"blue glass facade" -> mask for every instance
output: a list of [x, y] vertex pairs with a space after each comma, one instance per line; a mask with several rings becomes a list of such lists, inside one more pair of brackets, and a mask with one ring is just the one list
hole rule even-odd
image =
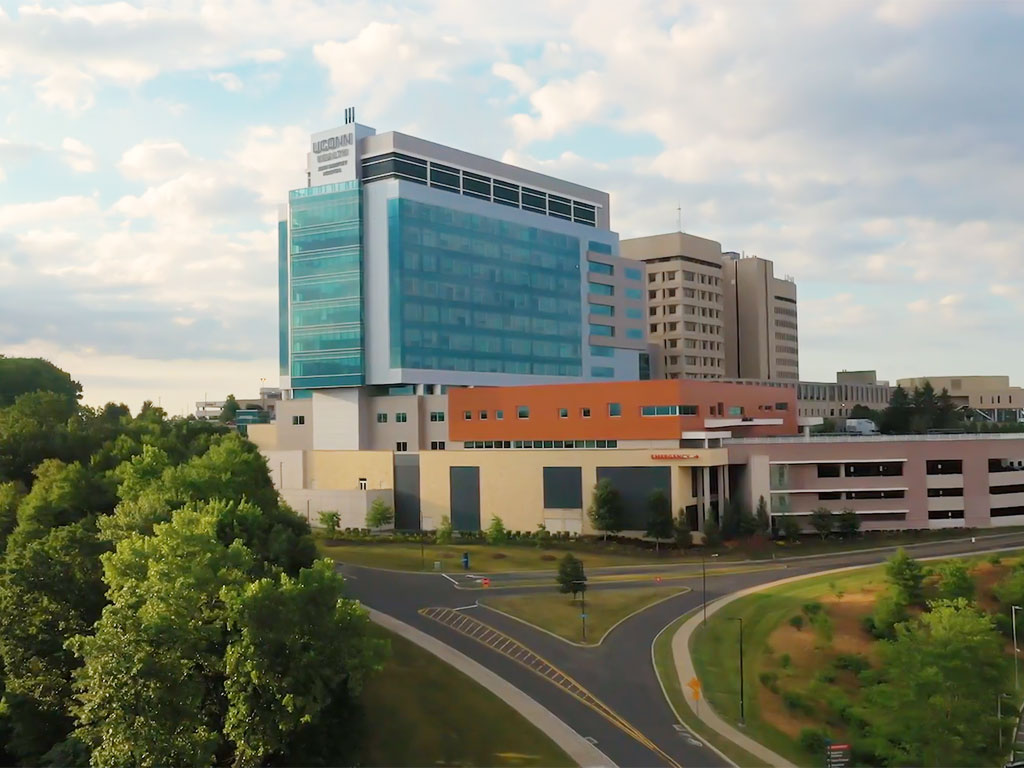
[[348, 386], [364, 384], [361, 216], [361, 196], [358, 182], [346, 182], [291, 191], [289, 199], [290, 257], [288, 285], [290, 344], [289, 371], [293, 388]]
[[289, 305], [288, 298], [289, 294], [288, 273], [288, 223], [285, 219], [278, 222], [278, 266], [279, 332], [279, 372], [281, 376], [289, 376]]
[[390, 367], [397, 368], [553, 376], [582, 376], [582, 321], [579, 238], [547, 230], [399, 197], [388, 200]]

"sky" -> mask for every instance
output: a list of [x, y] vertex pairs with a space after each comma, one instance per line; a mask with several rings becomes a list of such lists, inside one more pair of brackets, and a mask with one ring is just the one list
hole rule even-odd
[[289, 190], [303, 185], [308, 134], [343, 123], [343, 108], [354, 104], [358, 120], [382, 131], [397, 130], [610, 191], [612, 228], [627, 238], [681, 229], [774, 261], [776, 274], [794, 276], [799, 290], [801, 379], [833, 381], [836, 370], [875, 368], [882, 378], [1003, 373], [1024, 383], [1021, 335], [1024, 301], [1024, 3], [897, 0], [730, 2], [563, 0], [384, 2], [289, 0], [203, 0], [199, 2], [0, 2], [0, 354], [47, 357], [83, 383], [86, 403], [159, 401], [172, 415], [191, 412], [198, 399], [255, 395], [261, 384], [277, 385], [275, 212]]

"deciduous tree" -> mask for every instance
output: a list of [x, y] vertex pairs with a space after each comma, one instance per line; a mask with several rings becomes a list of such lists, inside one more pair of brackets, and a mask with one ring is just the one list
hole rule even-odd
[[656, 549], [660, 549], [660, 540], [673, 537], [673, 520], [670, 500], [663, 489], [657, 488], [648, 496], [648, 517], [646, 535], [656, 540]]
[[395, 520], [394, 510], [387, 502], [380, 498], [376, 498], [371, 504], [366, 516], [366, 525], [370, 528], [383, 528], [391, 526]]
[[905, 550], [901, 547], [894, 556], [887, 561], [885, 569], [886, 576], [903, 602], [909, 605], [920, 604], [923, 598], [923, 590], [924, 570], [920, 563], [909, 556]]
[[821, 507], [816, 509], [811, 513], [809, 521], [811, 526], [823, 541], [832, 532], [836, 521], [832, 512], [826, 508]]
[[617, 533], [623, 529], [625, 512], [622, 500], [618, 490], [614, 488], [609, 480], [606, 478], [599, 481], [594, 488], [591, 505], [588, 509], [588, 515], [595, 530], [601, 531], [606, 539], [608, 533]]
[[585, 592], [587, 579], [582, 561], [570, 553], [566, 553], [560, 561], [556, 577], [560, 593], [571, 593], [573, 601], [577, 594]]

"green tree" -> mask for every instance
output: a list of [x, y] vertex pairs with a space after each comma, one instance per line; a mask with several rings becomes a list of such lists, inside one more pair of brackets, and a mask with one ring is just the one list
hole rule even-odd
[[28, 488], [33, 483], [33, 470], [43, 461], [50, 458], [70, 462], [83, 457], [80, 446], [69, 430], [69, 422], [76, 414], [77, 406], [64, 396], [49, 392], [32, 392], [18, 397], [13, 405], [0, 409], [0, 481], [19, 481]]
[[447, 545], [452, 543], [453, 537], [453, 530], [450, 517], [446, 515], [441, 517], [441, 521], [436, 531], [435, 538], [437, 543]]
[[952, 429], [962, 425], [962, 419], [957, 410], [956, 405], [947, 389], [943, 388], [939, 394], [936, 401], [936, 417], [932, 428], [943, 429]]
[[755, 516], [758, 532], [766, 535], [770, 534], [770, 518], [766, 501], [763, 495], [760, 495], [756, 509]]
[[0, 355], [0, 408], [10, 405], [19, 397], [24, 394], [42, 391], [56, 394], [73, 403], [81, 398], [82, 386], [77, 382], [72, 380], [69, 374], [45, 360], [37, 358], [11, 358]]
[[391, 526], [394, 522], [395, 516], [393, 508], [387, 502], [380, 498], [376, 498], [371, 504], [366, 516], [366, 526], [370, 528], [383, 528]]
[[6, 546], [7, 538], [14, 529], [17, 522], [17, 509], [22, 497], [17, 483], [0, 483], [0, 553]]
[[1002, 651], [1002, 642], [990, 618], [974, 609], [965, 599], [933, 602], [931, 611], [897, 627], [895, 641], [881, 645], [885, 681], [866, 690], [870, 708], [868, 731], [876, 751], [890, 765], [961, 766], [993, 764], [1000, 759], [996, 720], [992, 701], [998, 693], [1007, 691], [1009, 665]]
[[1024, 606], [1024, 569], [1015, 568], [998, 582], [993, 589], [994, 594], [1006, 611], [1010, 611], [1012, 605]]
[[500, 545], [506, 543], [508, 536], [507, 531], [501, 518], [497, 516], [492, 516], [490, 523], [485, 534], [486, 541], [490, 544], [495, 545]]
[[735, 498], [730, 498], [726, 502], [722, 511], [720, 529], [722, 538], [727, 541], [735, 540], [740, 535], [740, 521], [742, 513], [740, 508], [739, 501]]
[[218, 418], [221, 423], [233, 423], [240, 407], [234, 395], [229, 393], [225, 401]]
[[888, 406], [883, 413], [879, 427], [880, 431], [887, 434], [905, 434], [910, 431], [913, 408], [910, 397], [904, 387], [898, 386], [892, 392]]
[[670, 500], [663, 489], [657, 487], [648, 497], [648, 518], [646, 535], [655, 539], [656, 543], [656, 550], [660, 550], [660, 540], [673, 537], [673, 520]]
[[921, 604], [923, 597], [923, 590], [924, 570], [920, 563], [909, 556], [902, 547], [887, 562], [885, 567], [886, 577], [893, 586], [899, 598], [908, 605]]
[[837, 530], [844, 536], [854, 536], [859, 532], [861, 524], [860, 518], [854, 510], [850, 509], [843, 509], [836, 517]]
[[559, 592], [572, 595], [574, 601], [577, 594], [585, 592], [587, 578], [585, 574], [583, 562], [570, 553], [566, 553], [560, 561], [556, 577], [559, 587]]
[[601, 531], [607, 540], [607, 533], [617, 533], [623, 529], [625, 512], [622, 500], [618, 490], [614, 488], [609, 480], [606, 478], [599, 481], [594, 488], [591, 505], [588, 509], [588, 516], [595, 530]]
[[[288, 763], [295, 764], [293, 741], [310, 724], [340, 735], [349, 724], [328, 716], [336, 698], [352, 699], [359, 694], [367, 674], [380, 666], [386, 643], [371, 636], [367, 612], [355, 601], [344, 599], [343, 583], [328, 560], [321, 560], [295, 577], [284, 574], [254, 582], [240, 591], [229, 593], [227, 601], [227, 631], [232, 638], [224, 657], [227, 710], [224, 722], [224, 735], [234, 743], [236, 765], [261, 765], [274, 758], [289, 755]], [[336, 764], [345, 755], [331, 754], [331, 762]]]
[[673, 535], [677, 546], [682, 549], [688, 549], [693, 546], [692, 531], [685, 510], [681, 509], [673, 524]]
[[833, 530], [836, 521], [832, 512], [828, 508], [820, 507], [812, 511], [809, 520], [811, 526], [818, 534], [823, 541]]
[[332, 539], [336, 537], [340, 522], [340, 514], [336, 511], [320, 511], [318, 514], [320, 525], [328, 531], [328, 536]]
[[703, 533], [705, 546], [711, 548], [717, 548], [722, 546], [723, 540], [720, 527], [718, 523], [712, 515], [705, 519]]
[[879, 638], [890, 639], [895, 636], [896, 626], [906, 621], [909, 617], [906, 600], [902, 594], [889, 592], [883, 595], [876, 600], [869, 627], [872, 634]]
[[779, 516], [779, 533], [785, 539], [792, 542], [798, 541], [801, 533], [801, 525], [795, 516], [790, 514]]
[[952, 600], [962, 598], [969, 601], [973, 599], [975, 594], [975, 585], [964, 562], [959, 560], [950, 560], [939, 565], [937, 569], [939, 576], [939, 598]]

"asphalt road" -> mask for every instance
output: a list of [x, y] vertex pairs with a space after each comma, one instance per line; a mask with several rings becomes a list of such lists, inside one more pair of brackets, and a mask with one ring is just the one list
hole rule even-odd
[[[624, 768], [672, 765], [666, 756], [679, 765], [716, 767], [729, 765], [716, 752], [676, 729], [677, 721], [662, 692], [651, 661], [651, 645], [658, 632], [681, 615], [702, 605], [700, 566], [646, 566], [588, 570], [588, 575], [667, 573], [694, 577], [671, 582], [693, 590], [655, 605], [618, 625], [598, 647], [578, 647], [490, 610], [473, 606], [482, 591], [459, 588], [445, 575], [397, 572], [340, 564], [350, 595], [447, 643], [504, 678], [541, 703], [584, 737], [590, 737], [615, 764]], [[464, 614], [482, 621], [521, 644], [576, 681], [657, 747], [656, 751], [582, 701], [515, 660], [450, 627], [419, 614], [419, 609], [430, 607], [465, 608]], [[778, 560], [770, 570], [764, 561], [745, 564], [759, 569], [736, 573], [746, 565], [731, 561], [708, 566], [707, 601], [751, 586], [839, 567], [874, 564], [889, 557], [893, 549]], [[907, 548], [917, 557], [963, 554], [1005, 547], [1024, 547], [1024, 533], [979, 537], [974, 544], [969, 540], [940, 542]], [[501, 595], [525, 593], [538, 589], [514, 585], [525, 577], [521, 574], [488, 574], [493, 586], [502, 586]], [[646, 586], [644, 580], [615, 585], [595, 584], [591, 590]], [[533, 581], [545, 575], [532, 573]]]

